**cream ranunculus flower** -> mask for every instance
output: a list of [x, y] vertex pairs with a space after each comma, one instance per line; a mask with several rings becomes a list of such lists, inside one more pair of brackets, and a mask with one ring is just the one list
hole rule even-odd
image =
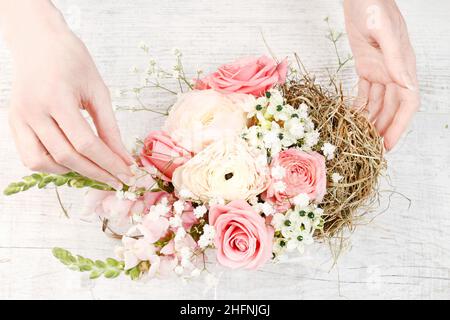
[[268, 169], [266, 161], [260, 161], [263, 155], [254, 155], [245, 141], [238, 137], [228, 137], [215, 142], [174, 171], [172, 182], [177, 191], [185, 190], [189, 190], [193, 200], [198, 200], [203, 202], [207, 202], [212, 199], [220, 198], [226, 201], [241, 200], [247, 200], [261, 194], [268, 187]]
[[194, 90], [179, 95], [177, 101], [172, 108], [167, 119], [164, 127], [164, 131], [168, 132], [173, 140], [181, 146], [192, 152], [197, 153], [213, 142], [228, 136], [237, 136], [246, 126], [247, 122], [245, 108], [249, 101], [249, 95], [237, 94], [224, 95], [213, 90]]

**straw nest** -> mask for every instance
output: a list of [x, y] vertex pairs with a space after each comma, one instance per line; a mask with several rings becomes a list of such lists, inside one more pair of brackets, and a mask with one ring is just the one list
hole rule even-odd
[[[283, 87], [284, 94], [288, 103], [295, 107], [305, 102], [309, 107], [311, 117], [320, 133], [321, 141], [332, 143], [337, 147], [334, 159], [327, 161], [327, 193], [324, 198], [323, 205], [325, 221], [323, 233], [317, 236], [328, 238], [338, 235], [347, 228], [352, 230], [358, 217], [369, 210], [378, 198], [378, 180], [386, 165], [384, 158], [384, 151], [383, 142], [373, 125], [360, 110], [349, 107], [341, 87], [334, 84], [334, 90], [328, 89], [315, 83], [314, 79], [308, 74], [287, 82]], [[331, 178], [333, 173], [338, 173], [344, 178], [335, 184]]]

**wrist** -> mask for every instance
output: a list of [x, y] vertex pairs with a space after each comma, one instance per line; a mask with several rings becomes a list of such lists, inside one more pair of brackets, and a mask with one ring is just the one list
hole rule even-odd
[[8, 46], [13, 52], [22, 49], [26, 44], [37, 40], [41, 34], [45, 35], [50, 33], [54, 33], [61, 30], [67, 29], [67, 26], [62, 15], [56, 7], [48, 0], [0, 0], [0, 30]]

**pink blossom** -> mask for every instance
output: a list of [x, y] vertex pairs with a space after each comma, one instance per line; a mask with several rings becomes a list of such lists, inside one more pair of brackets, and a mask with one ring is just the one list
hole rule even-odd
[[217, 249], [217, 259], [220, 264], [234, 269], [243, 267], [250, 269], [256, 269], [260, 267], [270, 259], [272, 254], [272, 246], [274, 231], [272, 227], [266, 225], [265, 219], [260, 216], [246, 201], [238, 200], [232, 202], [227, 205], [219, 205], [211, 207], [209, 213], [209, 224], [213, 225], [216, 231], [215, 241], [215, 245]]
[[142, 223], [137, 226], [137, 228], [148, 242], [153, 243], [159, 240], [168, 232], [169, 226], [169, 220], [165, 217], [161, 217], [155, 218], [152, 216], [148, 215], [143, 218]]
[[256, 96], [260, 96], [278, 84], [284, 83], [286, 79], [287, 69], [288, 64], [286, 59], [279, 64], [273, 59], [265, 56], [255, 57], [242, 58], [232, 63], [223, 65], [215, 72], [198, 81], [195, 88], [200, 90], [213, 89], [222, 93], [239, 93], [250, 94]]
[[162, 131], [151, 131], [144, 142], [144, 146], [140, 155], [140, 159], [144, 167], [155, 167], [161, 174], [161, 178], [170, 182], [174, 170], [189, 160], [193, 156], [190, 152], [176, 143], [168, 134]]
[[117, 197], [115, 192], [104, 191], [92, 189], [87, 194], [85, 198], [85, 206], [84, 210], [86, 214], [97, 214], [99, 217], [113, 220], [117, 225], [122, 226], [127, 224], [132, 214], [143, 214], [144, 206], [142, 200], [133, 201], [125, 199], [121, 199]]
[[[291, 199], [296, 196], [303, 193], [307, 195], [312, 201], [321, 202], [326, 192], [326, 175], [325, 158], [320, 154], [316, 152], [307, 152], [292, 148], [281, 152], [271, 161], [271, 168], [278, 167], [284, 168], [285, 174], [283, 178], [277, 179], [272, 177], [271, 184], [264, 195], [264, 199], [276, 205], [278, 211], [286, 211], [291, 205]], [[277, 189], [277, 185], [281, 182], [285, 186], [284, 190]]]
[[138, 265], [142, 261], [149, 261], [151, 263], [158, 259], [154, 245], [144, 239], [136, 239], [129, 237], [123, 236], [122, 241], [123, 247], [116, 248], [116, 255], [125, 262], [125, 270], [131, 269]]

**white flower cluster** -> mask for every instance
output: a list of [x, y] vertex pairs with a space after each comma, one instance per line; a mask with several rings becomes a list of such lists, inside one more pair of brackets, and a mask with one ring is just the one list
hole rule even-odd
[[323, 210], [315, 205], [305, 205], [304, 199], [298, 199], [298, 203], [303, 202], [301, 205], [297, 205], [292, 209], [288, 210], [285, 214], [278, 213], [273, 216], [272, 222], [271, 222], [275, 230], [275, 237], [273, 251], [276, 258], [280, 258], [286, 252], [297, 250], [301, 253], [303, 253], [306, 245], [312, 244], [314, 232], [323, 228]]
[[206, 214], [208, 210], [207, 210], [206, 206], [202, 205], [198, 206], [192, 211], [197, 219], [199, 219], [203, 218], [205, 214]]
[[270, 216], [276, 213], [276, 211], [273, 205], [267, 202], [262, 202], [264, 203], [255, 203], [253, 206], [256, 212], [261, 212], [266, 216]]
[[327, 142], [325, 142], [321, 149], [323, 153], [327, 160], [332, 160], [334, 157], [336, 149], [336, 146], [333, 145]]
[[149, 219], [153, 221], [157, 221], [160, 217], [165, 216], [170, 212], [171, 208], [167, 198], [163, 197], [159, 203], [152, 206], [150, 208], [148, 215]]
[[137, 197], [137, 194], [134, 192], [129, 191], [117, 190], [116, 193], [116, 197], [121, 200], [125, 200], [136, 201]]
[[214, 227], [208, 224], [205, 224], [203, 228], [203, 233], [200, 237], [198, 243], [198, 244], [202, 250], [213, 244], [214, 239], [216, 234], [215, 231]]
[[314, 129], [314, 124], [308, 114], [308, 108], [306, 104], [302, 104], [297, 108], [285, 103], [282, 93], [278, 90], [274, 89], [267, 92], [265, 96], [255, 99], [254, 106], [248, 110], [248, 118], [255, 119], [255, 124], [244, 131], [242, 136], [252, 147], [260, 149], [267, 149], [272, 156], [283, 150], [293, 146], [297, 146], [304, 150], [308, 151], [318, 143], [319, 137], [318, 131]]
[[336, 172], [332, 174], [332, 179], [333, 183], [337, 184], [338, 183], [344, 178], [342, 175], [337, 172]]

